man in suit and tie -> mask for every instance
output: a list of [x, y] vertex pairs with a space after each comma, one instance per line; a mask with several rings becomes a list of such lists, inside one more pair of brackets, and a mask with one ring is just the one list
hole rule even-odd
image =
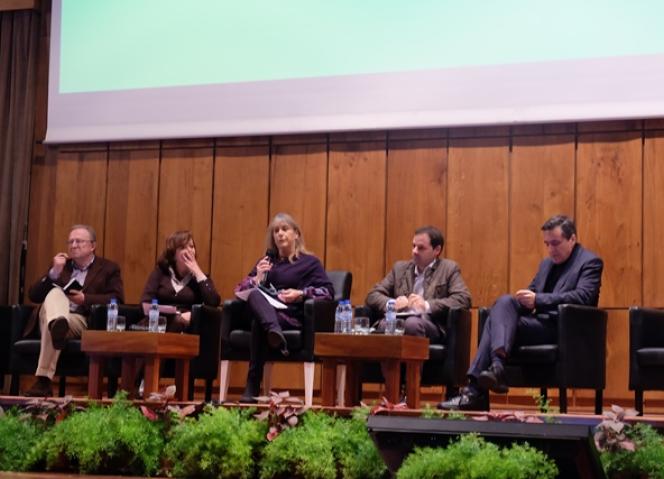
[[497, 393], [506, 393], [508, 389], [504, 375], [504, 363], [515, 343], [523, 345], [554, 342], [557, 334], [557, 307], [561, 304], [572, 304], [597, 306], [599, 298], [603, 261], [595, 254], [581, 246], [577, 241], [575, 223], [567, 216], [558, 215], [547, 220], [541, 228], [549, 257], [543, 260], [535, 277], [527, 289], [518, 290], [514, 295], [503, 295], [494, 303], [484, 327], [476, 355], [468, 371], [468, 385], [462, 389], [460, 395], [439, 404], [439, 408], [450, 410], [480, 410], [487, 402], [488, 389]]
[[440, 230], [432, 226], [424, 226], [416, 230], [412, 242], [412, 259], [408, 261], [397, 261], [388, 275], [380, 282], [375, 285], [366, 298], [366, 304], [375, 311], [384, 315], [388, 299], [395, 299], [397, 312], [412, 313], [405, 318], [405, 334], [428, 337], [432, 343], [440, 342], [445, 336], [444, 323], [448, 308], [471, 308], [471, 295], [461, 275], [459, 267], [454, 261], [440, 257], [444, 244], [444, 238]]
[[[70, 230], [68, 241], [68, 253], [60, 252], [54, 256], [52, 265], [47, 274], [38, 280], [29, 290], [29, 297], [32, 302], [41, 304], [30, 319], [24, 332], [24, 336], [29, 335], [39, 322], [41, 334], [41, 347], [35, 382], [25, 393], [26, 396], [52, 396], [51, 382], [55, 372], [60, 353], [69, 338], [78, 338], [87, 327], [87, 318], [92, 304], [107, 304], [113, 297], [121, 304], [124, 300], [123, 285], [119, 266], [115, 263], [95, 255], [96, 241], [96, 234], [93, 228], [87, 225], [74, 225]], [[63, 289], [75, 280], [80, 287]]]

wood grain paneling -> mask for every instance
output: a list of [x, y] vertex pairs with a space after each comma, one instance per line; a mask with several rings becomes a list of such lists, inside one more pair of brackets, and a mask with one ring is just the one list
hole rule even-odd
[[154, 267], [158, 253], [157, 246], [157, 220], [159, 173], [159, 148], [139, 149], [112, 148], [110, 152], [108, 178], [108, 199], [106, 213], [105, 253], [107, 257], [121, 264], [125, 293], [125, 302], [133, 304], [138, 302], [148, 276]]
[[212, 227], [212, 261], [211, 274], [223, 298], [231, 298], [236, 284], [248, 273], [265, 250], [265, 233], [268, 222], [269, 158], [268, 145], [255, 147], [218, 147], [215, 156], [214, 189], [214, 203]]
[[644, 181], [643, 230], [643, 305], [653, 307], [664, 307], [664, 257], [661, 253], [661, 246], [664, 235], [664, 176], [664, 132], [657, 132], [647, 133], [645, 140], [644, 153], [644, 167], [643, 171]]
[[[52, 258], [57, 251], [53, 251], [54, 213], [54, 201], [56, 190], [57, 148], [47, 148], [44, 155], [33, 159], [31, 170], [27, 241], [26, 274], [26, 289], [47, 271], [52, 263]], [[58, 246], [63, 249], [65, 237]]]
[[157, 242], [157, 251], [163, 250], [166, 238], [176, 230], [191, 230], [196, 243], [198, 262], [204, 272], [210, 272], [211, 218], [212, 220], [213, 151], [212, 147], [163, 149], [162, 154], [159, 183], [159, 208]]
[[642, 303], [641, 269], [642, 247], [642, 147], [641, 133], [617, 133], [579, 135], [577, 158], [577, 227], [580, 241], [600, 255], [604, 261], [604, 268], [600, 304], [609, 307], [625, 307]]
[[629, 364], [628, 360], [629, 352], [629, 331], [628, 310], [620, 309], [622, 310], [609, 310], [607, 326], [606, 388], [604, 393], [605, 397], [623, 397], [627, 396]]
[[95, 228], [97, 235], [96, 253], [105, 256], [104, 241], [104, 224], [106, 204], [107, 172], [108, 151], [88, 150], [79, 152], [73, 151], [66, 152], [60, 151], [57, 160], [54, 206], [54, 224], [51, 248], [53, 254], [58, 251], [66, 251], [66, 242], [71, 226], [78, 223], [88, 224]]
[[328, 203], [326, 268], [331, 269], [351, 270], [353, 274], [352, 303], [357, 304], [363, 303], [369, 288], [384, 276], [385, 196], [386, 178], [386, 154], [384, 142], [359, 142], [357, 143], [338, 143], [330, 145]]
[[292, 215], [301, 227], [306, 246], [313, 253], [323, 262], [325, 258], [325, 219], [327, 195], [327, 143], [304, 145], [274, 146], [271, 164], [270, 187], [270, 218], [279, 212], [286, 212]]
[[387, 166], [387, 195], [385, 272], [389, 271], [395, 261], [410, 258], [411, 254], [413, 233], [416, 228], [426, 225], [432, 225], [440, 228], [445, 236], [446, 217], [447, 155], [446, 140], [414, 140], [412, 141], [393, 141], [389, 143]]
[[513, 292], [529, 285], [537, 270], [538, 264], [547, 253], [542, 245], [542, 236], [540, 228], [546, 219], [555, 214], [565, 214], [574, 217], [574, 161], [575, 145], [573, 135], [553, 137], [543, 137], [539, 136], [515, 138], [511, 157], [510, 220], [510, 263], [509, 291]]
[[448, 166], [447, 255], [459, 263], [472, 295], [474, 306], [484, 306], [492, 304], [499, 294], [507, 292], [508, 268], [508, 139], [450, 140]]

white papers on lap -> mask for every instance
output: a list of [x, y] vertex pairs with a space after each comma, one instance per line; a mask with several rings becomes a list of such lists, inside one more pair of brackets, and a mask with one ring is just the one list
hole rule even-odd
[[249, 295], [252, 291], [257, 290], [266, 298], [270, 305], [277, 309], [287, 309], [287, 306], [283, 303], [275, 299], [258, 288], [252, 288], [244, 290], [235, 292], [235, 296], [239, 299], [246, 301]]
[[[175, 314], [178, 312], [176, 306], [170, 305], [158, 305], [159, 312], [166, 315]], [[142, 305], [144, 315], [148, 316], [149, 310], [151, 306], [151, 303], [143, 302]]]
[[396, 316], [399, 317], [422, 316], [422, 313], [420, 312], [415, 311], [411, 310], [406, 310], [408, 311], [401, 311], [396, 313]]

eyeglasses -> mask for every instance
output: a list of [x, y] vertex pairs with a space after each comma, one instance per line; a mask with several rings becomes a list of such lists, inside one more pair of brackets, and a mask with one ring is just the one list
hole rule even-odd
[[91, 240], [83, 239], [72, 239], [67, 241], [67, 244], [71, 246], [81, 244], [83, 244], [87, 242], [92, 242]]

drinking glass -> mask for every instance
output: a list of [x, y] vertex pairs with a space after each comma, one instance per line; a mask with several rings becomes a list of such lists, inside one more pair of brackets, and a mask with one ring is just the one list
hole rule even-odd
[[157, 332], [160, 333], [165, 333], [166, 331], [167, 324], [167, 320], [166, 316], [161, 315], [158, 317]]
[[405, 319], [403, 318], [397, 318], [396, 320], [396, 324], [394, 334], [397, 335], [403, 335], [405, 330]]
[[117, 316], [116, 331], [125, 331], [126, 325], [126, 318], [123, 316], [119, 316], [121, 315]]
[[365, 335], [369, 334], [370, 328], [370, 321], [368, 317], [364, 316], [359, 316], [355, 318], [354, 330], [354, 334]]

